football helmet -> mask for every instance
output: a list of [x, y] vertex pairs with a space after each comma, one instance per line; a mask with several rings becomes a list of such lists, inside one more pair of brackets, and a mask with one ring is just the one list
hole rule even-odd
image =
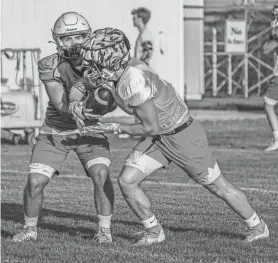
[[130, 59], [130, 45], [129, 41], [123, 32], [117, 29], [111, 28], [103, 28], [93, 32], [89, 39], [86, 40], [83, 45], [84, 53], [84, 65], [88, 64], [88, 68], [85, 72], [84, 75], [91, 83], [97, 87], [101, 85], [110, 81], [116, 71], [120, 69], [125, 69]]
[[91, 29], [89, 24], [87, 20], [81, 15], [75, 12], [68, 12], [61, 15], [56, 21], [52, 30], [52, 35], [54, 40], [57, 47], [58, 54], [63, 57], [74, 59], [75, 58], [81, 57], [81, 45], [79, 44], [72, 45], [68, 47], [64, 46], [61, 39], [62, 37], [82, 34], [85, 38], [84, 43], [88, 39], [91, 33]]

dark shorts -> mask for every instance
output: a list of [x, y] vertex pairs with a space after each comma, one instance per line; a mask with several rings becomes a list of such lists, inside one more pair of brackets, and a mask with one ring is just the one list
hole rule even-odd
[[86, 164], [90, 161], [100, 157], [102, 157], [111, 162], [111, 156], [109, 147], [109, 143], [106, 136], [103, 134], [93, 134], [88, 133], [84, 134], [70, 134], [66, 135], [52, 134], [41, 133], [36, 137], [37, 141], [32, 150], [32, 155], [30, 163], [37, 163], [46, 165], [51, 167], [55, 169], [56, 173], [60, 173], [63, 163], [71, 150], [75, 151], [83, 166], [86, 168]]
[[164, 165], [166, 166], [171, 162], [173, 162], [182, 168], [192, 179], [201, 184], [211, 184], [221, 173], [217, 163], [210, 150], [208, 144], [206, 133], [204, 129], [198, 121], [194, 120], [193, 121], [190, 126], [180, 132], [173, 135], [162, 135], [158, 137], [158, 139], [148, 137], [143, 139], [135, 146], [134, 150], [140, 151]]
[[278, 99], [278, 77], [276, 76], [274, 77], [270, 80], [269, 85], [267, 91], [265, 95], [266, 99], [266, 103], [268, 98], [269, 100], [270, 98], [270, 104], [275, 104], [275, 100], [277, 103]]

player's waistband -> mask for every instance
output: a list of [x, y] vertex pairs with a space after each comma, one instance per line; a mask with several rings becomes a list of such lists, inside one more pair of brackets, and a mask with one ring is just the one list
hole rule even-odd
[[178, 127], [176, 128], [172, 131], [168, 133], [164, 134], [161, 135], [172, 135], [178, 133], [182, 131], [188, 127], [190, 126], [193, 121], [193, 118], [190, 116], [188, 120]]

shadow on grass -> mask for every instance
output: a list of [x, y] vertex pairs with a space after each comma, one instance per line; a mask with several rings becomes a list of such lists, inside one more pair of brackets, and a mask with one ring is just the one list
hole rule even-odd
[[[82, 236], [82, 238], [91, 239], [96, 232], [97, 231], [89, 227], [73, 227], [56, 223], [54, 224], [43, 221], [44, 216], [52, 216], [62, 218], [73, 219], [77, 221], [89, 221], [95, 223], [99, 222], [97, 216], [91, 216], [73, 213], [68, 212], [64, 212], [48, 209], [42, 209], [41, 216], [39, 222], [39, 228], [51, 230], [60, 233], [66, 233], [72, 236]], [[173, 232], [185, 233], [188, 232], [194, 232], [200, 234], [208, 234], [212, 236], [223, 236], [227, 238], [234, 239], [242, 239], [243, 235], [239, 233], [235, 233], [224, 231], [216, 231], [210, 228], [191, 228], [175, 227], [164, 225], [164, 229]], [[15, 203], [2, 203], [1, 208], [1, 219], [5, 221], [12, 221], [16, 223], [19, 223], [23, 221], [23, 206], [19, 204]], [[141, 226], [141, 224], [137, 222], [132, 221], [120, 220], [113, 220], [114, 223], [118, 223], [123, 224], [127, 226]], [[121, 233], [117, 233], [116, 236], [125, 239], [133, 239], [132, 235], [128, 235]], [[4, 238], [8, 238], [15, 233], [10, 233], [5, 230], [1, 230], [2, 236]]]

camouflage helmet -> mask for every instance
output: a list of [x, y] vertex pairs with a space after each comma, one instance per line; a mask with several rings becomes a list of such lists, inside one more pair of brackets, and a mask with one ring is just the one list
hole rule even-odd
[[129, 59], [129, 55], [130, 45], [129, 41], [123, 32], [120, 30], [112, 28], [103, 28], [93, 32], [89, 39], [84, 42], [83, 47], [85, 51], [84, 56], [84, 60], [90, 63], [91, 62], [102, 68], [106, 68], [113, 71], [117, 71], [121, 68], [125, 68]]

